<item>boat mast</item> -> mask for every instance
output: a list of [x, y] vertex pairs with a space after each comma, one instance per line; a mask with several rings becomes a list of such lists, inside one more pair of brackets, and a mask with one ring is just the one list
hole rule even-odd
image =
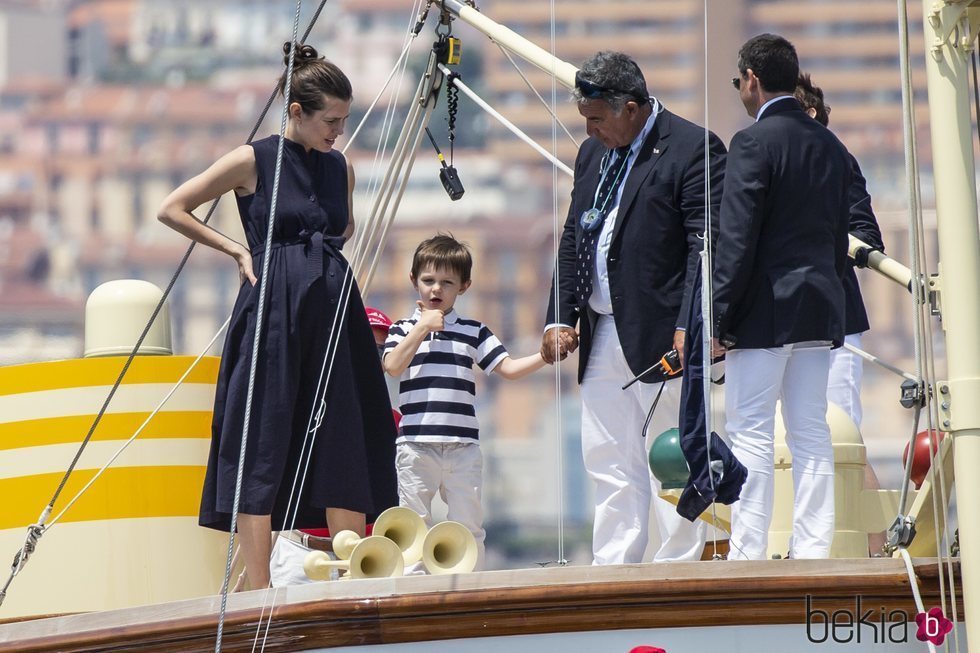
[[553, 76], [561, 84], [569, 89], [573, 88], [577, 68], [527, 40], [511, 30], [491, 20], [472, 7], [458, 0], [437, 0], [444, 9], [473, 27], [509, 51], [521, 57], [541, 70]]
[[975, 169], [970, 101], [969, 64], [980, 25], [980, 10], [974, 8], [975, 0], [923, 0], [927, 76], [940, 261], [940, 275], [930, 281], [930, 289], [939, 291], [942, 322], [946, 335], [948, 381], [938, 383], [941, 427], [950, 433], [954, 441], [954, 465], [958, 508], [965, 623], [969, 650], [980, 650], [980, 482], [976, 469], [980, 458], [980, 311], [980, 229], [978, 223]]

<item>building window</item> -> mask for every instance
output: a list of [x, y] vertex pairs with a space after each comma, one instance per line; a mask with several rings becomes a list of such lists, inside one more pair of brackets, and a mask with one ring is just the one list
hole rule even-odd
[[81, 30], [77, 27], [69, 30], [68, 35], [68, 49], [69, 53], [68, 62], [68, 75], [72, 78], [77, 78], [81, 72]]
[[142, 179], [137, 175], [131, 180], [132, 198], [132, 225], [134, 233], [138, 233], [141, 226], [141, 216], [143, 208], [143, 196]]
[[152, 140], [153, 136], [153, 132], [150, 126], [146, 124], [140, 124], [135, 127], [133, 134], [133, 144], [134, 148], [138, 148], [146, 144]]
[[96, 123], [90, 123], [88, 126], [88, 153], [94, 155], [98, 154], [100, 150], [101, 132], [100, 126]]
[[46, 125], [46, 132], [48, 143], [48, 149], [50, 153], [57, 153], [60, 148], [60, 134], [58, 125], [52, 123]]

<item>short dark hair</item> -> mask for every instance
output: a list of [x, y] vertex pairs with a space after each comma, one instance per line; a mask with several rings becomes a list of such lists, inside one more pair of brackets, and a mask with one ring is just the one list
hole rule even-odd
[[[309, 45], [296, 45], [290, 88], [290, 96], [287, 101], [287, 106], [294, 102], [298, 103], [306, 114], [321, 110], [325, 107], [324, 95], [343, 101], [352, 100], [352, 89], [349, 79], [338, 66], [318, 55], [316, 49]], [[286, 78], [285, 70], [280, 77], [277, 89], [280, 96], [284, 95]], [[287, 42], [283, 44], [284, 65], [288, 65], [291, 44]]]
[[751, 38], [740, 48], [737, 62], [739, 73], [744, 77], [748, 69], [752, 69], [754, 73], [759, 79], [763, 90], [770, 93], [777, 92], [793, 93], [799, 74], [799, 60], [794, 46], [786, 39], [777, 35], [766, 33]]
[[824, 126], [828, 126], [829, 122], [829, 114], [831, 110], [830, 106], [825, 103], [822, 88], [813, 85], [809, 74], [804, 73], [799, 76], [794, 94], [796, 98], [805, 110], [813, 108], [816, 112], [814, 118]]
[[[649, 102], [649, 95], [644, 76], [637, 63], [625, 53], [613, 51], [600, 51], [584, 62], [577, 76], [594, 86], [601, 88], [600, 99], [605, 100], [616, 113], [622, 111], [628, 101], [634, 101], [641, 105]], [[584, 104], [598, 98], [584, 96], [578, 82], [573, 90], [573, 95], [578, 103]]]
[[431, 266], [436, 269], [446, 269], [459, 274], [462, 283], [470, 282], [472, 265], [472, 256], [467, 245], [457, 240], [450, 234], [437, 233], [439, 234], [420, 243], [414, 253], [411, 270], [412, 280], [417, 280], [420, 273], [424, 268]]

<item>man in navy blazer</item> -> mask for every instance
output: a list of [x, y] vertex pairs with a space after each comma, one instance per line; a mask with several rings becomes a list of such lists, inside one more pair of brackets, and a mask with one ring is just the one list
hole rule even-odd
[[660, 485], [650, 474], [647, 461], [648, 442], [678, 423], [680, 378], [667, 381], [644, 438], [644, 421], [663, 380], [648, 374], [624, 391], [623, 386], [647, 370], [672, 348], [682, 349], [686, 316], [705, 225], [705, 170], [711, 180], [711, 203], [717, 208], [724, 174], [724, 144], [713, 134], [709, 134], [706, 160], [706, 130], [668, 111], [648, 93], [642, 73], [634, 61], [620, 52], [600, 52], [585, 62], [576, 79], [575, 97], [589, 136], [578, 152], [571, 203], [561, 238], [541, 351], [547, 362], [563, 358], [581, 343], [578, 372], [582, 398], [582, 442], [585, 467], [595, 485], [596, 504], [593, 537], [594, 564], [640, 563], [648, 541], [650, 505], [652, 499], [662, 544], [654, 556], [655, 561], [700, 559], [705, 532], [703, 523], [693, 524], [680, 517], [668, 502], [654, 497]]
[[765, 33], [746, 42], [738, 52], [738, 76], [732, 80], [747, 111], [757, 122], [733, 136], [728, 157], [713, 278], [714, 328], [719, 353], [727, 348], [726, 379], [727, 428], [736, 457], [749, 471], [738, 502], [734, 503], [730, 559], [765, 559], [772, 511], [775, 404], [780, 397], [792, 460], [795, 495], [790, 557], [797, 558], [828, 558], [834, 530], [834, 471], [832, 447], [826, 417], [826, 394], [831, 348], [840, 346], [844, 337], [844, 293], [842, 279], [846, 270], [851, 164], [848, 152], [830, 131], [807, 115], [793, 95], [799, 73], [798, 58], [792, 44], [782, 37]]

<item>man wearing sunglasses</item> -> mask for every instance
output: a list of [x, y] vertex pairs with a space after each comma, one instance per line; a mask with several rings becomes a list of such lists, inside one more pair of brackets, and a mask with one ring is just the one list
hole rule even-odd
[[[711, 204], [717, 211], [724, 174], [724, 143], [704, 129], [668, 111], [648, 93], [643, 73], [629, 56], [615, 52], [600, 52], [585, 62], [576, 77], [574, 95], [588, 135], [577, 156], [571, 202], [560, 243], [541, 352], [548, 363], [563, 358], [581, 344], [578, 369], [582, 400], [582, 443], [585, 468], [595, 484], [596, 501], [593, 538], [594, 564], [641, 563], [648, 543], [651, 500], [654, 507], [661, 543], [653, 561], [700, 559], [705, 533], [703, 521], [693, 524], [680, 517], [669, 503], [654, 496], [660, 490], [647, 465], [648, 440], [678, 424], [680, 378], [666, 380], [651, 372], [624, 390], [630, 380], [650, 369], [672, 348], [682, 351], [686, 316], [705, 226], [705, 178], [710, 178]], [[648, 429], [643, 430], [644, 421], [662, 385], [663, 391]]]
[[[844, 337], [844, 293], [842, 279], [846, 270], [851, 164], [848, 152], [830, 131], [807, 115], [794, 97], [800, 67], [794, 46], [782, 37], [765, 33], [746, 42], [738, 52], [736, 87], [743, 105], [755, 123], [733, 136], [728, 156], [713, 279], [716, 353], [726, 350], [726, 417], [733, 452], [749, 473], [732, 513], [731, 559], [766, 559], [772, 513], [775, 406], [780, 397], [792, 460], [795, 491], [791, 558], [828, 558], [834, 529], [834, 473], [833, 452], [826, 418], [828, 374], [832, 347], [839, 347]], [[786, 543], [780, 542], [773, 549], [783, 551]]]

